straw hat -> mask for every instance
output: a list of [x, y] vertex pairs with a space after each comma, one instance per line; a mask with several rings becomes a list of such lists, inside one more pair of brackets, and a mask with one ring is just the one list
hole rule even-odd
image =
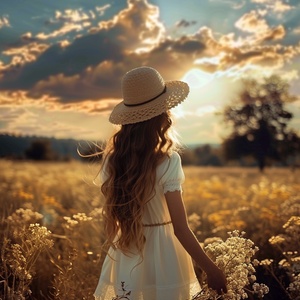
[[125, 74], [122, 80], [122, 85], [123, 101], [115, 106], [110, 116], [109, 120], [111, 123], [120, 125], [131, 124], [148, 120], [176, 106], [180, 103], [185, 100], [189, 92], [189, 87], [187, 83], [180, 81], [164, 81], [162, 77], [157, 70], [149, 67], [140, 67], [131, 70]]

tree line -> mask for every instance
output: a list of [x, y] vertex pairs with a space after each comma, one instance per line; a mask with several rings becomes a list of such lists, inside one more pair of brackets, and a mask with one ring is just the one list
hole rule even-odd
[[15, 160], [25, 160], [23, 159], [52, 161], [57, 160], [66, 161], [78, 158], [78, 155], [76, 151], [79, 141], [72, 139], [60, 139], [44, 137], [35, 136], [31, 136], [13, 135], [6, 133], [2, 133], [0, 136], [0, 158], [7, 158]]

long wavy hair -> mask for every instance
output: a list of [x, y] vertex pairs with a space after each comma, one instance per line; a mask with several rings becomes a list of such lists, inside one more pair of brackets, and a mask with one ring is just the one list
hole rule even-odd
[[105, 203], [103, 209], [104, 228], [107, 236], [105, 245], [120, 249], [124, 253], [130, 253], [137, 250], [141, 257], [145, 242], [145, 238], [143, 232], [142, 218], [145, 205], [154, 195], [154, 187], [156, 176], [156, 168], [159, 163], [175, 149], [178, 150], [178, 143], [173, 131], [171, 130], [172, 124], [170, 112], [166, 112], [147, 121], [134, 124], [122, 125], [119, 131], [114, 134], [107, 145], [104, 154], [104, 161], [103, 165], [105, 169], [106, 179], [102, 185], [101, 190], [105, 198]]

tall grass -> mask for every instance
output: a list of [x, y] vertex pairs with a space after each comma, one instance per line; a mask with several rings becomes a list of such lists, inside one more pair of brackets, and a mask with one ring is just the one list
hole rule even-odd
[[[1, 207], [0, 224], [1, 253], [0, 282], [0, 299], [91, 299], [96, 286], [105, 254], [102, 250], [103, 238], [101, 215], [101, 199], [98, 185], [93, 183], [98, 170], [96, 166], [76, 162], [66, 163], [45, 163], [13, 162], [2, 160], [0, 164], [0, 203]], [[300, 243], [300, 180], [298, 171], [294, 172], [284, 169], [269, 169], [262, 176], [256, 169], [222, 168], [207, 168], [185, 167], [184, 197], [191, 227], [209, 254], [226, 273], [230, 292], [221, 299], [240, 299], [247, 297], [253, 299], [300, 299]], [[196, 267], [196, 271], [204, 290], [193, 299], [217, 299], [207, 288], [204, 274]]]

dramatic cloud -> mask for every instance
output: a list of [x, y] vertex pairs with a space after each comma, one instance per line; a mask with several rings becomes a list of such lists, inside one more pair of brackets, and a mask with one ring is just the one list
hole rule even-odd
[[[253, 10], [243, 15], [235, 24], [237, 28], [249, 34], [247, 37], [236, 37], [234, 33], [223, 35], [218, 38], [209, 27], [201, 27], [198, 32], [175, 39], [166, 37], [166, 31], [159, 19], [159, 12], [158, 7], [151, 5], [146, 1], [136, 1], [130, 0], [127, 8], [122, 10], [110, 20], [99, 22], [97, 26], [90, 27], [90, 20], [95, 18], [91, 11], [87, 13], [82, 10], [66, 10], [62, 12], [57, 11], [54, 18], [49, 23], [61, 23], [61, 27], [49, 33], [37, 33], [34, 38], [30, 32], [23, 34], [22, 38], [24, 45], [6, 50], [4, 54], [12, 57], [10, 64], [0, 67], [1, 74], [0, 88], [14, 90], [28, 90], [28, 95], [35, 98], [40, 98], [45, 94], [56, 98], [62, 103], [75, 102], [85, 100], [96, 100], [120, 97], [118, 84], [123, 73], [130, 68], [147, 63], [153, 66], [168, 66], [169, 71], [163, 72], [167, 76], [181, 74], [175, 69], [180, 66], [178, 62], [187, 69], [193, 67], [195, 60], [200, 67], [201, 58], [205, 58], [207, 63], [209, 57], [213, 58], [217, 64], [214, 68], [223, 70], [234, 65], [243, 66], [250, 63], [268, 65], [275, 67], [283, 66], [287, 52], [291, 56], [293, 51], [288, 47], [272, 45], [263, 45], [264, 41], [278, 40], [284, 38], [285, 32], [284, 26], [270, 27], [264, 17], [267, 12]], [[89, 33], [78, 37], [72, 41], [62, 40], [52, 45], [37, 42], [60, 36], [64, 38], [69, 31], [82, 31], [85, 25], [90, 28]], [[182, 20], [176, 25], [185, 27], [195, 23]], [[102, 15], [110, 6], [104, 6], [95, 10]], [[206, 63], [203, 67], [207, 70], [214, 70], [213, 66]]]
[[[100, 22], [98, 28], [94, 28], [90, 34], [78, 37], [69, 45], [59, 43], [48, 47], [43, 46], [45, 50], [35, 59], [27, 55], [32, 52], [33, 45], [31, 44], [17, 48], [13, 48], [5, 52], [6, 55], [15, 55], [10, 64], [2, 69], [0, 88], [5, 89], [20, 89], [29, 90], [32, 97], [39, 97], [46, 93], [62, 98], [66, 101], [73, 99], [105, 98], [114, 90], [115, 84], [108, 86], [108, 81], [119, 81], [121, 74], [134, 63], [130, 62], [130, 56], [136, 56], [135, 52], [151, 47], [160, 40], [164, 28], [158, 20], [158, 8], [150, 5], [145, 1], [129, 2], [129, 7], [122, 11], [111, 20]], [[72, 11], [68, 11], [64, 14], [56, 13], [56, 20], [87, 20], [87, 15]], [[67, 31], [56, 30], [52, 34], [42, 35], [45, 39], [58, 34], [64, 35]], [[122, 68], [116, 67], [118, 62], [129, 60], [129, 63]], [[107, 65], [114, 65], [114, 69], [107, 70]], [[31, 34], [26, 34], [23, 38], [31, 38]], [[39, 33], [38, 38], [43, 37]], [[25, 56], [25, 60], [20, 59]]]
[[32, 88], [30, 95], [37, 98], [44, 94], [56, 96], [62, 95], [64, 96], [60, 100], [61, 103], [75, 102], [79, 101], [92, 99], [96, 100], [114, 98], [121, 98], [120, 89], [120, 85], [121, 77], [125, 71], [123, 65], [119, 63], [120, 67], [117, 63], [106, 61], [93, 68], [88, 68], [80, 74], [76, 74], [71, 76], [67, 76], [63, 74], [59, 74], [40, 81]]
[[148, 4], [147, 0], [140, 1], [128, 0], [128, 8], [123, 10], [111, 20], [105, 21], [99, 23], [99, 30], [107, 30], [118, 42], [121, 45], [125, 48], [127, 53], [141, 49], [145, 49], [146, 50], [152, 48], [155, 44], [161, 40], [165, 33], [165, 29], [159, 20], [159, 11], [158, 7]]

